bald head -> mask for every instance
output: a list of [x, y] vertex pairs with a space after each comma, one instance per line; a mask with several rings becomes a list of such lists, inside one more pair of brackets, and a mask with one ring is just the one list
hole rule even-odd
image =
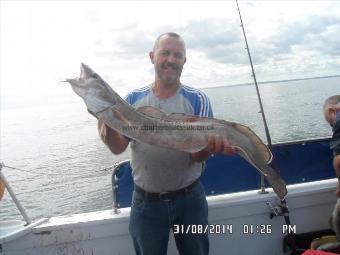
[[326, 99], [323, 106], [323, 110], [325, 119], [331, 126], [334, 125], [334, 124], [336, 120], [336, 116], [337, 112], [340, 112], [340, 95], [335, 95]]
[[324, 110], [326, 107], [333, 106], [337, 106], [335, 105], [340, 104], [340, 95], [335, 95], [333, 96], [332, 96], [326, 99], [324, 105]]
[[185, 43], [182, 37], [176, 33], [172, 32], [167, 32], [169, 33], [160, 34], [162, 35], [158, 36], [155, 42], [153, 49], [154, 53], [157, 50], [160, 40], [164, 38], [168, 38], [169, 37], [174, 38], [178, 40], [182, 43], [184, 50], [184, 54], [186, 50], [185, 45]]

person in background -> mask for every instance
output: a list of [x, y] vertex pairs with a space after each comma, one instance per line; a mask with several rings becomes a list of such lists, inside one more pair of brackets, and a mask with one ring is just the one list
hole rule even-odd
[[332, 149], [333, 153], [333, 166], [337, 177], [339, 181], [338, 184], [336, 191], [336, 195], [339, 199], [340, 197], [340, 95], [335, 95], [326, 99], [324, 105], [323, 104], [323, 109], [325, 120], [329, 123], [332, 128], [333, 134], [330, 144], [330, 148]]
[[[130, 141], [131, 144], [131, 164], [134, 183], [134, 189], [131, 210], [129, 228], [136, 254], [151, 255], [166, 255], [167, 251], [170, 229], [173, 229], [177, 248], [181, 255], [207, 255], [209, 251], [209, 242], [207, 234], [182, 233], [182, 230], [194, 225], [205, 227], [208, 223], [208, 207], [204, 189], [199, 179], [202, 173], [203, 162], [215, 153], [234, 154], [235, 150], [230, 146], [228, 141], [216, 136], [209, 136], [207, 148], [195, 153], [182, 152], [158, 147], [128, 139], [107, 126], [99, 119], [98, 128], [101, 139], [108, 146], [112, 153], [117, 154], [124, 152]], [[205, 117], [213, 117], [209, 98], [202, 92], [181, 83], [180, 79], [183, 67], [186, 62], [186, 49], [184, 41], [178, 34], [170, 32], [160, 35], [155, 42], [153, 50], [149, 55], [151, 62], [154, 66], [155, 78], [153, 83], [142, 88], [133, 91], [126, 96], [126, 101], [136, 108], [147, 106], [152, 106], [168, 113], [183, 113]]]
[[340, 218], [340, 95], [335, 95], [326, 99], [323, 106], [323, 110], [325, 119], [330, 125], [332, 128], [333, 134], [332, 138], [330, 142], [330, 147], [333, 152], [333, 165], [338, 181], [336, 190], [337, 202], [334, 207], [333, 211], [329, 220], [330, 227], [333, 229], [336, 234], [332, 242], [328, 242], [317, 247], [317, 250], [321, 250], [338, 254], [340, 253], [340, 231], [339, 226]]

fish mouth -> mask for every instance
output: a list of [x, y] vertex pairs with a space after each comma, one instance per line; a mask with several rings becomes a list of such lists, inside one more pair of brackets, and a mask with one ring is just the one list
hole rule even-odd
[[80, 78], [81, 80], [85, 80], [91, 78], [91, 77], [96, 78], [99, 76], [87, 65], [83, 63], [81, 63], [81, 66], [80, 71], [81, 69]]
[[94, 73], [90, 67], [83, 63], [81, 63], [80, 68], [80, 76], [75, 78], [68, 78], [60, 82], [67, 82], [71, 84], [73, 86], [80, 86], [86, 79], [90, 78], [93, 73]]

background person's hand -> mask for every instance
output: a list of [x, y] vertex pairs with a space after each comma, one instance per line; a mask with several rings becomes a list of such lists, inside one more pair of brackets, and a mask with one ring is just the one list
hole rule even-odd
[[340, 197], [340, 183], [339, 181], [336, 189], [336, 195], [339, 199]]

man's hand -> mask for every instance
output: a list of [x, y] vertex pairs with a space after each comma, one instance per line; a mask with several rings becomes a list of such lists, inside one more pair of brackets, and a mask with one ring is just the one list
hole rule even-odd
[[210, 153], [210, 154], [221, 153], [225, 154], [226, 155], [234, 155], [236, 152], [235, 148], [231, 146], [228, 140], [223, 138], [219, 136], [212, 135], [208, 137], [208, 142], [207, 146], [204, 150]]
[[191, 154], [191, 158], [195, 161], [196, 161], [200, 162], [205, 160], [210, 157], [210, 155], [217, 153], [221, 153], [227, 155], [233, 155], [236, 153], [236, 149], [230, 145], [229, 141], [226, 139], [221, 138], [223, 137], [212, 135], [211, 134], [208, 138], [208, 143], [206, 147], [206, 148], [201, 151], [194, 153]]
[[338, 183], [336, 191], [336, 196], [340, 198], [340, 155], [336, 155], [333, 159], [333, 165], [336, 175], [338, 179]]
[[336, 191], [336, 195], [339, 199], [340, 197], [340, 184], [339, 181], [337, 187]]

